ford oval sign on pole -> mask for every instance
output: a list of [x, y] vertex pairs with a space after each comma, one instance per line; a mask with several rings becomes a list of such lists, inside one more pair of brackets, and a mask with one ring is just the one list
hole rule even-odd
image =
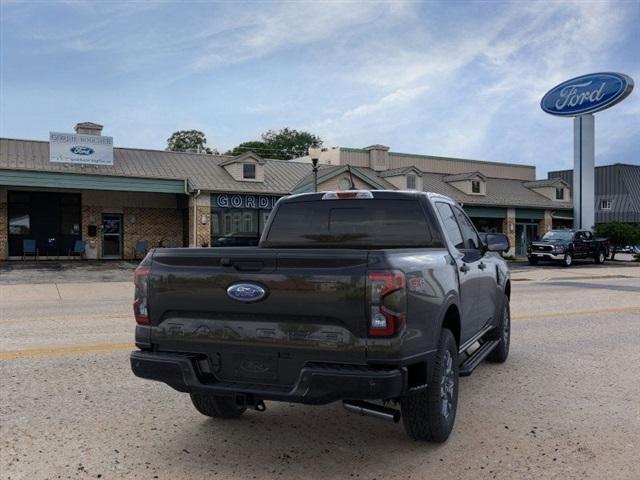
[[573, 182], [574, 228], [583, 229], [593, 228], [595, 222], [594, 174], [595, 162], [594, 135], [595, 130], [593, 113], [606, 109], [620, 102], [630, 94], [634, 86], [633, 80], [625, 74], [609, 72], [603, 72], [579, 76], [561, 83], [547, 92], [540, 102], [541, 108], [547, 113], [558, 116], [574, 117], [574, 165]]

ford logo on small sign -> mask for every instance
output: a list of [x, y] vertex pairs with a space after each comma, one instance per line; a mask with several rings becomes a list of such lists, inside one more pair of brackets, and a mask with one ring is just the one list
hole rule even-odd
[[93, 148], [85, 146], [74, 146], [70, 148], [70, 150], [73, 154], [80, 155], [90, 155], [96, 152]]
[[257, 284], [251, 283], [235, 283], [227, 288], [227, 295], [232, 299], [240, 302], [247, 303], [256, 302], [264, 298], [268, 294], [265, 288]]
[[633, 80], [628, 76], [620, 73], [603, 72], [585, 75], [571, 79], [560, 84], [548, 91], [541, 100], [541, 108], [549, 114], [561, 116], [576, 116], [596, 112], [611, 107], [626, 98], [632, 91], [634, 84]]

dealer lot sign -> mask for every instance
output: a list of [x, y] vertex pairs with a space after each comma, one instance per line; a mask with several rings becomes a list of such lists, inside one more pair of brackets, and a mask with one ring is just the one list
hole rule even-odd
[[595, 120], [593, 113], [612, 107], [627, 97], [633, 89], [634, 83], [630, 77], [624, 74], [615, 72], [599, 72], [573, 78], [554, 87], [545, 94], [540, 103], [542, 110], [554, 116], [574, 117], [574, 168], [573, 181], [574, 227], [578, 229], [591, 229], [595, 223], [594, 178], [595, 160]]
[[620, 102], [630, 94], [635, 83], [629, 76], [620, 73], [608, 72], [603, 72], [580, 76], [564, 82], [550, 90], [541, 101], [541, 108], [549, 114], [561, 116], [577, 116], [596, 112], [610, 107]]
[[50, 132], [49, 149], [49, 162], [60, 163], [102, 165], [113, 165], [113, 137], [93, 135]]

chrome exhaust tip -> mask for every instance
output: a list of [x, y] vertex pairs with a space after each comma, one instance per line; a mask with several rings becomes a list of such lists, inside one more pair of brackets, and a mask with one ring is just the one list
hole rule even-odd
[[394, 423], [398, 423], [401, 417], [401, 413], [399, 410], [363, 401], [343, 401], [343, 406], [348, 411], [363, 416], [369, 416]]

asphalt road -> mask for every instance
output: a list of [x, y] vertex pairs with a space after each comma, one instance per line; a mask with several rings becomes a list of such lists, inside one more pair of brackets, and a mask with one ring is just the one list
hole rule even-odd
[[128, 356], [132, 344], [133, 321], [130, 314], [131, 284], [123, 282], [92, 282], [90, 274], [82, 283], [65, 282], [0, 284], [0, 479], [98, 478], [221, 479], [305, 478], [390, 479], [456, 478], [543, 479], [555, 478], [640, 479], [640, 267], [594, 267], [586, 265], [565, 270], [557, 268], [515, 268], [513, 287], [511, 356], [505, 365], [482, 364], [470, 378], [462, 379], [458, 415], [453, 435], [445, 445], [418, 444], [408, 439], [400, 426], [349, 414], [338, 404], [319, 408], [268, 402], [266, 413], [249, 412], [239, 421], [214, 421], [195, 412], [187, 396], [160, 384], [141, 380], [130, 374]]

